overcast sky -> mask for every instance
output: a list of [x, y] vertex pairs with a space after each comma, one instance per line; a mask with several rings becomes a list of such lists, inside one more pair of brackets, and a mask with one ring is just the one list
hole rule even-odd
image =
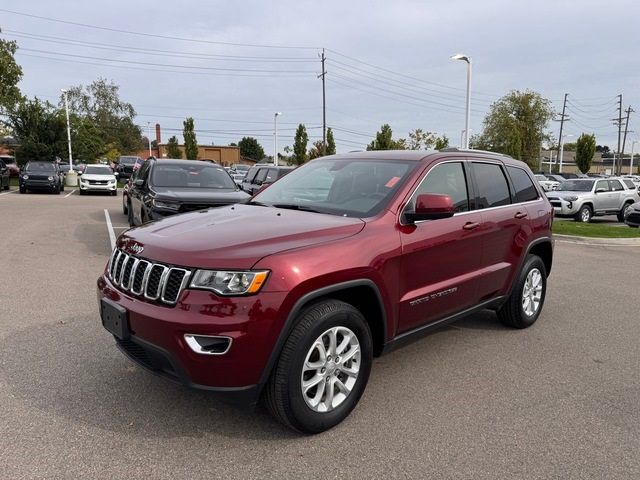
[[[640, 3], [636, 0], [556, 0], [338, 1], [184, 1], [176, 2], [111, 0], [107, 3], [72, 1], [26, 0], [4, 3], [0, 8], [0, 27], [5, 38], [19, 41], [18, 61], [23, 67], [22, 93], [57, 102], [60, 89], [106, 77], [121, 86], [121, 98], [133, 104], [139, 125], [161, 123], [164, 143], [173, 134], [180, 136], [184, 117], [193, 115], [200, 144], [228, 144], [248, 135], [258, 138], [269, 155], [273, 152], [273, 112], [283, 112], [278, 119], [279, 150], [292, 143], [296, 125], [304, 122], [311, 141], [322, 138], [322, 89], [319, 53], [326, 48], [327, 125], [334, 128], [339, 152], [362, 149], [384, 122], [390, 124], [397, 138], [416, 128], [447, 135], [457, 147], [464, 124], [466, 63], [448, 58], [459, 51], [473, 58], [471, 133], [482, 130], [482, 120], [492, 102], [512, 89], [531, 89], [550, 99], [560, 112], [564, 93], [569, 93], [567, 133], [576, 137], [583, 131], [596, 134], [598, 144], [617, 145], [617, 129], [610, 120], [617, 116], [617, 95], [622, 93], [624, 109], [630, 105], [638, 111], [631, 114], [629, 140], [640, 140]], [[557, 138], [559, 123], [552, 122], [550, 129]]]

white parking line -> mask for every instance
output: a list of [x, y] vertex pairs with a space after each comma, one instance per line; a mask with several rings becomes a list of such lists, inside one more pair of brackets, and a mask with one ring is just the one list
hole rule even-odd
[[75, 190], [71, 190], [69, 193], [64, 196], [64, 198], [67, 198], [75, 192]]
[[116, 238], [110, 216], [107, 209], [104, 209], [105, 218], [107, 226], [109, 237], [111, 248], [112, 251], [115, 247], [116, 242]]
[[18, 193], [18, 190], [12, 190], [14, 191], [3, 192], [5, 193], [0, 193], [0, 196], [5, 195], [16, 193]]

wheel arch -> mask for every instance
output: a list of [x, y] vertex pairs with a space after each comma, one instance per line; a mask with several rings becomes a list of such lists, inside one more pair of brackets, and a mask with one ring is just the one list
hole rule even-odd
[[259, 385], [260, 392], [268, 380], [286, 341], [295, 324], [297, 316], [305, 309], [326, 299], [336, 299], [352, 305], [362, 313], [371, 330], [374, 352], [374, 356], [379, 356], [382, 352], [386, 340], [387, 324], [387, 319], [382, 296], [376, 284], [371, 279], [357, 279], [323, 287], [307, 293], [298, 299], [290, 311], [285, 321], [260, 378]]

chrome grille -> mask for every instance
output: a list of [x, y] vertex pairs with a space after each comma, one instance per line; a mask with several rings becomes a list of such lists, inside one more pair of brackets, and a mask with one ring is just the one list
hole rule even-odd
[[192, 270], [155, 263], [127, 254], [120, 250], [114, 249], [108, 265], [107, 272], [109, 277], [115, 285], [124, 291], [129, 291], [132, 295], [142, 296], [146, 299], [172, 305], [176, 303], [181, 293], [187, 285]]

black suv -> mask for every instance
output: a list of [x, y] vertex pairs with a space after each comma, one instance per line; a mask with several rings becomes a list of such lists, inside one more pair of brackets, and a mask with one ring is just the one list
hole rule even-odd
[[268, 165], [255, 165], [249, 169], [242, 183], [242, 189], [249, 194], [253, 195], [259, 191], [263, 186], [268, 185], [283, 177], [292, 171], [296, 167]]
[[118, 164], [115, 170], [119, 175], [119, 180], [125, 180], [131, 177], [132, 173], [136, 170], [142, 165], [144, 161], [141, 157], [135, 156], [121, 156], [118, 160]]
[[10, 182], [10, 173], [9, 169], [2, 159], [0, 159], [0, 189], [9, 190]]
[[19, 189], [20, 193], [25, 193], [29, 190], [44, 190], [59, 194], [64, 188], [63, 176], [55, 162], [39, 161], [29, 161], [20, 172], [19, 183]]
[[133, 226], [160, 219], [170, 215], [220, 206], [246, 202], [251, 197], [241, 191], [223, 167], [213, 163], [195, 160], [175, 160], [148, 158], [137, 172], [127, 191], [127, 211], [129, 224]]

